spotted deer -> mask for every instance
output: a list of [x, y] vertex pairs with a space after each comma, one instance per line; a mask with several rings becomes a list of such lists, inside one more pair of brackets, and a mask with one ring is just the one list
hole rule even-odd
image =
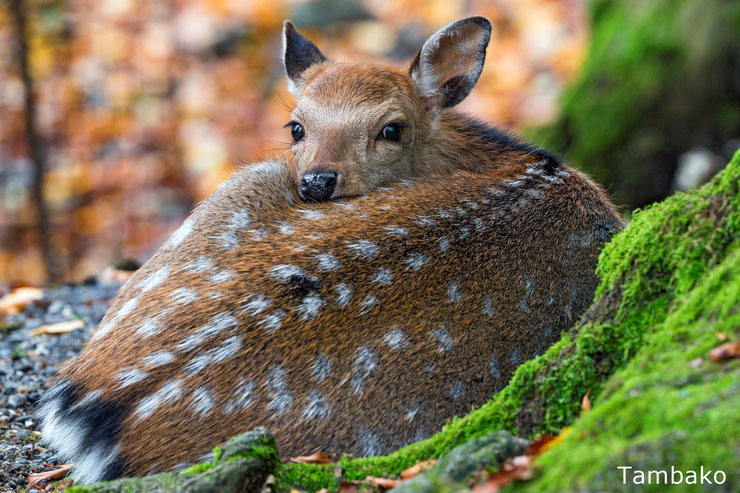
[[283, 457], [317, 452], [378, 455], [430, 436], [452, 418], [486, 402], [503, 387], [518, 364], [544, 351], [588, 307], [596, 285], [595, 266], [601, 247], [623, 224], [602, 190], [587, 177], [546, 152], [447, 109], [467, 95], [481, 70], [490, 24], [477, 17], [452, 24], [428, 40], [406, 74], [387, 67], [330, 63], [287, 22], [284, 32], [286, 73], [298, 99], [291, 131], [298, 134], [293, 165], [277, 159], [244, 167], [202, 203], [123, 287], [83, 352], [66, 365], [40, 405], [43, 439], [63, 457], [74, 462], [77, 480], [93, 481], [181, 468], [201, 460], [214, 445], [252, 427], [265, 426], [275, 434]]

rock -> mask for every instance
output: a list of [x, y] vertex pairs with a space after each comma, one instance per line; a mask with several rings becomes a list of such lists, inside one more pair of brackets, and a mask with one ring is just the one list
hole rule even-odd
[[8, 407], [18, 408], [23, 406], [26, 404], [27, 400], [26, 396], [22, 394], [14, 394], [7, 398]]

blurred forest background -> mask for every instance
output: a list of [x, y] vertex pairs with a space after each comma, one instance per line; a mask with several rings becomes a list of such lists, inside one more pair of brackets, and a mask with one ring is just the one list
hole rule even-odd
[[197, 202], [206, 197], [240, 165], [287, 151], [290, 96], [286, 90], [279, 58], [282, 20], [289, 18], [329, 56], [339, 60], [366, 60], [405, 66], [430, 34], [449, 22], [468, 15], [484, 15], [493, 21], [494, 31], [481, 81], [460, 109], [550, 147], [593, 174], [628, 211], [704, 181], [738, 145], [740, 86], [740, 3], [717, 0], [623, 0], [430, 0], [0, 0], [0, 288], [19, 282], [79, 281], [127, 258], [143, 263]]

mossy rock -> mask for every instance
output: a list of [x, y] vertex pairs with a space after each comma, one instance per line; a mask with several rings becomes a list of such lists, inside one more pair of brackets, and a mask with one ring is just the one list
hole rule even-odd
[[737, 83], [737, 74], [740, 67], [740, 3], [726, 0], [590, 0], [591, 39], [584, 67], [574, 84], [563, 94], [558, 118], [553, 124], [526, 132], [532, 140], [567, 157], [570, 162], [586, 171], [609, 190], [618, 203], [630, 208], [643, 206], [664, 198], [669, 194], [679, 155], [698, 145], [718, 147], [740, 135], [740, 87]]
[[263, 428], [257, 428], [233, 438], [222, 447], [216, 448], [213, 461], [197, 465], [178, 473], [173, 472], [158, 474], [142, 478], [129, 478], [83, 486], [74, 486], [65, 490], [69, 493], [120, 493], [173, 492], [195, 493], [218, 492], [260, 492], [270, 474], [274, 472], [279, 463], [276, 442], [270, 433]]
[[[687, 194], [680, 193], [635, 215], [630, 225], [607, 245], [600, 258], [598, 271], [601, 281], [593, 304], [577, 325], [543, 355], [520, 366], [507, 387], [486, 404], [465, 417], [453, 419], [437, 435], [383, 457], [357, 458], [341, 457], [341, 477], [335, 476], [336, 465], [284, 464], [274, 469], [278, 490], [336, 488], [340, 481], [360, 480], [368, 476], [397, 478], [401, 471], [422, 460], [443, 457], [458, 446], [464, 446], [452, 455], [473, 454], [466, 447], [476, 448], [496, 431], [504, 430], [525, 438], [545, 433], [558, 434], [564, 427], [573, 426], [565, 441], [538, 458], [539, 471], [532, 481], [516, 484], [513, 488], [537, 491], [623, 490], [618, 465], [630, 465], [638, 469], [657, 469], [672, 465], [683, 470], [705, 467], [723, 470], [728, 476], [724, 487], [739, 484], [740, 456], [740, 360], [717, 363], [709, 362], [708, 351], [719, 344], [716, 333], [733, 340], [740, 339], [740, 153], [706, 186]], [[404, 488], [416, 485], [419, 491], [462, 491], [466, 485], [435, 473], [424, 475]], [[271, 452], [264, 468], [256, 469], [252, 485], [262, 482], [276, 462]], [[185, 473], [206, 475], [224, 462], [225, 451], [215, 464], [195, 466]], [[495, 461], [480, 461], [478, 468], [494, 467], [508, 456], [520, 453], [521, 446], [505, 454], [493, 454]], [[582, 397], [588, 392], [595, 407], [581, 416]], [[101, 489], [96, 485], [75, 491], [142, 491], [138, 489]], [[143, 484], [151, 478], [118, 481], [110, 484]], [[163, 474], [161, 481], [180, 480], [176, 474]]]

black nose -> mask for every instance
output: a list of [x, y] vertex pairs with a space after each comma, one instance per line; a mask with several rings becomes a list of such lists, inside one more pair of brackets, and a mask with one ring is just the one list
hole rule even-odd
[[301, 195], [306, 201], [321, 202], [329, 200], [334, 192], [337, 182], [337, 172], [327, 169], [315, 169], [304, 174], [301, 180]]

